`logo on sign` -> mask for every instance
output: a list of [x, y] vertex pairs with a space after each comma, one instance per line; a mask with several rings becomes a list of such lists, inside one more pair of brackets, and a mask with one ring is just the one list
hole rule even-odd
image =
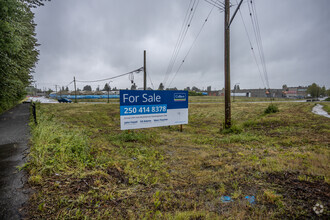
[[174, 96], [174, 101], [186, 101], [186, 94], [184, 93], [175, 93]]

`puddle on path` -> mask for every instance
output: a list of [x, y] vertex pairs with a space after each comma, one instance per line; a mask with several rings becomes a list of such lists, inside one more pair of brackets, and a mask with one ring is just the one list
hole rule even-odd
[[330, 116], [324, 109], [323, 111], [323, 106], [319, 104], [317, 104], [314, 108], [313, 106], [312, 112], [315, 114], [326, 117], [330, 118]]
[[28, 197], [27, 191], [24, 188], [24, 183], [26, 180], [23, 171], [20, 171], [16, 168], [24, 163], [23, 153], [26, 148], [24, 144], [11, 143], [11, 144], [0, 145], [0, 219], [20, 219], [23, 217], [19, 211], [22, 205], [27, 201]]

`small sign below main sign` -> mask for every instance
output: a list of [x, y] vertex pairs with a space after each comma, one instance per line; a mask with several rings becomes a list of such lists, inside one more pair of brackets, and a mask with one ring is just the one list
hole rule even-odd
[[188, 91], [175, 91], [131, 90], [120, 90], [120, 116], [121, 130], [144, 128], [156, 127], [173, 125], [188, 124]]

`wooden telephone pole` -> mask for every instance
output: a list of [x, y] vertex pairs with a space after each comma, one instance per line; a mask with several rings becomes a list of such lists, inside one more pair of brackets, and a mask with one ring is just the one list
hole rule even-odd
[[230, 26], [243, 1], [244, 0], [241, 0], [233, 15], [231, 19], [230, 18], [230, 0], [225, 0], [225, 27], [224, 42], [224, 64], [225, 84], [225, 128], [230, 128], [231, 126], [231, 100], [230, 75]]
[[147, 88], [147, 84], [146, 77], [147, 77], [146, 73], [147, 75], [146, 70], [146, 50], [144, 50], [144, 64], [143, 68], [144, 72], [144, 90], [148, 89]]
[[77, 103], [77, 98], [76, 85], [76, 81], [74, 76], [74, 82], [75, 96], [75, 103]]
[[57, 98], [57, 85], [55, 85], [56, 93], [56, 100]]
[[224, 64], [225, 84], [225, 128], [230, 128], [231, 126], [231, 102], [230, 98], [231, 94], [230, 83], [230, 29], [229, 25], [230, 17], [230, 2], [229, 0], [225, 0], [225, 15], [224, 24], [225, 30], [224, 41]]

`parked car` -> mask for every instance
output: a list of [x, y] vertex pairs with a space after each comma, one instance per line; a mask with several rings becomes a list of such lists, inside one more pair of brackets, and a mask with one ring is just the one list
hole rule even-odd
[[58, 99], [58, 102], [63, 103], [71, 103], [72, 101], [72, 100], [65, 98], [62, 98]]

